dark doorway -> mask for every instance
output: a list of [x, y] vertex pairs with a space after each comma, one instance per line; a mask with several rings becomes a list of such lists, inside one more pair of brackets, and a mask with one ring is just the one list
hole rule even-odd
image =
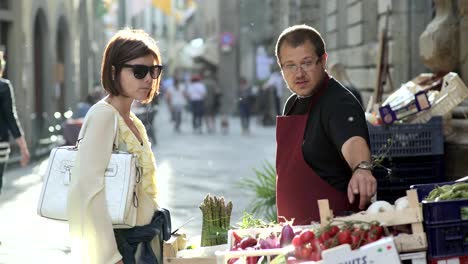
[[44, 13], [41, 9], [37, 13], [34, 22], [34, 42], [33, 46], [34, 58], [34, 81], [32, 84], [34, 87], [34, 104], [33, 133], [41, 136], [43, 135], [43, 131], [45, 127], [45, 120], [47, 116], [44, 105], [45, 83], [45, 71], [46, 73], [45, 64], [46, 41], [47, 35], [46, 19]]
[[89, 64], [90, 42], [89, 34], [88, 30], [86, 1], [81, 1], [79, 9], [80, 23], [80, 84], [80, 99], [84, 100], [88, 94], [91, 84], [90, 80], [92, 75], [89, 73], [92, 69]]
[[68, 25], [66, 19], [62, 16], [58, 21], [57, 30], [56, 51], [57, 57], [57, 61], [55, 67], [55, 78], [54, 80], [56, 88], [56, 92], [58, 96], [57, 108], [60, 113], [64, 113], [69, 106], [70, 102], [67, 102], [68, 93], [70, 90], [68, 86], [70, 82], [66, 79], [70, 76], [68, 72], [69, 66], [69, 54], [65, 51], [69, 50], [69, 38]]

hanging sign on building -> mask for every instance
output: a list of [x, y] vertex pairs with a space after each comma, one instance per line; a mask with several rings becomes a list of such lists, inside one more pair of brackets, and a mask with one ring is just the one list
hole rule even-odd
[[225, 52], [229, 52], [231, 49], [234, 43], [234, 35], [230, 32], [222, 32], [220, 36], [220, 38], [221, 50]]

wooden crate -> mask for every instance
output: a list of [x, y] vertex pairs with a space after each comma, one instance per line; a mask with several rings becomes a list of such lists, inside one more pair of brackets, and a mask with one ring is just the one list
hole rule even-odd
[[[197, 247], [193, 249], [181, 249], [174, 255], [169, 256], [169, 253], [164, 252], [164, 263], [183, 264], [216, 264], [217, 260], [216, 259], [215, 252], [220, 251], [225, 251], [229, 249], [227, 244], [222, 245], [213, 246], [205, 247]], [[174, 244], [171, 240], [169, 240], [167, 244]]]
[[216, 264], [217, 262], [215, 257], [198, 258], [186, 258], [168, 257], [164, 257], [164, 263], [179, 264]]
[[403, 210], [370, 214], [363, 212], [344, 217], [339, 217], [333, 218], [333, 213], [329, 206], [328, 200], [319, 200], [318, 204], [320, 212], [320, 217], [321, 225], [324, 226], [328, 224], [332, 219], [342, 221], [366, 221], [364, 222], [379, 221], [384, 226], [394, 226], [411, 224], [412, 234], [401, 234], [395, 237], [394, 240], [399, 252], [413, 252], [427, 250], [427, 238], [423, 228], [423, 218], [422, 209], [419, 203], [416, 190], [408, 190], [407, 195], [410, 208], [403, 209]]
[[400, 260], [405, 263], [411, 261], [411, 264], [427, 264], [426, 255], [426, 251], [422, 251], [422, 252], [400, 254]]
[[175, 257], [177, 256], [177, 252], [184, 249], [186, 244], [187, 239], [185, 234], [173, 234], [170, 239], [164, 242], [163, 249], [163, 256], [166, 257]]

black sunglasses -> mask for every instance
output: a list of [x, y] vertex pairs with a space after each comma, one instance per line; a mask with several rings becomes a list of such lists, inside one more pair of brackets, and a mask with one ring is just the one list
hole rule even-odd
[[129, 64], [123, 64], [122, 67], [132, 68], [134, 76], [137, 79], [144, 79], [149, 71], [152, 79], [157, 79], [160, 75], [162, 71], [163, 67], [162, 65], [157, 65], [149, 66], [137, 64], [133, 65]]

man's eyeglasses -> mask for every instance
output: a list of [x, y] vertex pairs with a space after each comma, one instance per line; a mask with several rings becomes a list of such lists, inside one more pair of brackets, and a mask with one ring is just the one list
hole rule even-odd
[[157, 79], [160, 75], [162, 71], [163, 67], [162, 65], [157, 65], [149, 66], [137, 64], [133, 65], [129, 64], [123, 64], [122, 67], [131, 68], [136, 79], [144, 79], [148, 73], [149, 72], [152, 79]]
[[312, 61], [306, 61], [300, 64], [299, 66], [295, 64], [287, 64], [282, 66], [282, 70], [288, 73], [295, 73], [300, 69], [306, 72], [311, 71], [316, 64], [320, 61], [320, 57], [315, 63]]

